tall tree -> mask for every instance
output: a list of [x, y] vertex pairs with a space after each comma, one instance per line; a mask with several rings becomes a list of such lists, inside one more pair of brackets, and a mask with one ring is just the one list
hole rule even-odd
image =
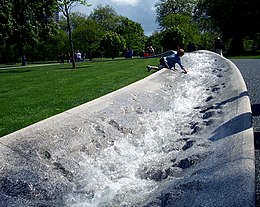
[[140, 23], [137, 23], [131, 20], [126, 17], [119, 16], [118, 19], [118, 26], [116, 30], [116, 32], [124, 38], [126, 42], [126, 46], [129, 48], [134, 49], [132, 50], [136, 53], [134, 54], [139, 54], [140, 50], [141, 52], [144, 46], [144, 37], [145, 39], [144, 31]]
[[7, 1], [2, 1], [0, 9], [0, 62], [8, 61], [7, 56], [5, 55], [9, 49], [9, 58], [10, 56], [10, 50], [8, 47], [7, 43], [9, 39], [13, 32], [13, 22], [12, 11], [13, 5], [11, 1], [9, 0], [5, 0]]
[[81, 51], [87, 52], [94, 51], [96, 52], [94, 53], [100, 52], [99, 49], [99, 42], [105, 32], [104, 28], [96, 22], [93, 21], [89, 19], [82, 19], [81, 24], [74, 28], [73, 32], [72, 32], [75, 44], [74, 46]]
[[125, 40], [126, 44], [126, 46], [133, 49], [135, 53], [139, 53], [143, 47], [144, 43], [144, 31], [141, 25], [141, 24], [135, 22], [131, 20], [126, 17], [118, 15], [114, 9], [111, 6], [107, 5], [105, 6], [99, 5], [94, 10], [89, 16], [89, 19], [96, 22], [103, 27], [105, 31], [113, 32], [118, 34], [119, 35]]
[[87, 5], [87, 1], [85, 0], [57, 0], [57, 3], [60, 11], [62, 11], [62, 12], [65, 17], [67, 21], [67, 25], [69, 37], [69, 41], [71, 50], [72, 64], [73, 69], [77, 68], [76, 67], [74, 53], [74, 47], [72, 37], [71, 25], [70, 18], [71, 9], [77, 4]]
[[260, 0], [235, 0], [237, 1], [231, 0], [200, 0], [198, 5], [198, 9], [197, 11], [198, 15], [202, 16], [211, 20], [216, 31], [218, 29], [224, 38], [224, 39], [233, 38], [231, 45], [231, 51], [238, 52], [242, 52], [243, 48], [243, 43], [242, 41], [245, 36], [260, 32]]
[[171, 14], [179, 14], [188, 15], [192, 16], [198, 0], [160, 0], [155, 4], [157, 16], [157, 20], [160, 26], [162, 26], [161, 24], [164, 18], [165, 17]]
[[156, 31], [145, 40], [146, 45], [152, 45], [155, 50], [155, 53], [161, 53], [163, 52], [163, 48], [161, 43], [162, 37], [162, 36], [161, 32]]
[[10, 46], [15, 45], [19, 50], [21, 56], [24, 51], [24, 47], [28, 45], [33, 45], [37, 44], [40, 38], [46, 37], [50, 35], [51, 33], [53, 22], [52, 16], [54, 12], [54, 2], [49, 0], [40, 0], [36, 1], [32, 0], [18, 0], [14, 1], [8, 0], [3, 0], [1, 6], [0, 12], [1, 20], [0, 27], [1, 43], [6, 46]]
[[111, 6], [107, 5], [106, 6], [98, 5], [94, 10], [89, 16], [90, 19], [96, 22], [101, 25], [108, 31], [115, 31], [116, 27], [117, 27], [116, 22], [118, 22], [117, 19], [118, 16], [116, 12]]
[[107, 32], [102, 38], [100, 41], [100, 45], [103, 50], [105, 56], [110, 57], [113, 59], [117, 56], [118, 56], [120, 51], [123, 51], [126, 45], [124, 38], [117, 34], [118, 33], [112, 32]]
[[2, 1], [0, 9], [0, 45], [3, 46], [5, 45], [8, 39], [12, 34], [13, 26], [13, 22], [12, 11], [13, 5], [11, 1], [9, 0], [5, 0], [7, 1]]
[[[198, 43], [200, 33], [198, 25], [193, 21], [191, 16], [180, 14], [170, 14], [163, 19], [161, 25], [162, 23], [163, 28], [165, 28], [164, 30], [178, 31], [178, 35], [183, 34], [182, 38], [181, 38], [183, 42], [179, 42], [178, 45], [181, 46], [182, 44], [187, 45], [189, 41], [190, 42], [194, 43]], [[175, 34], [172, 34], [172, 38], [173, 38]]]
[[[84, 14], [79, 12], [71, 12], [70, 17], [70, 21], [71, 31], [75, 30], [75, 29], [83, 24], [84, 24], [84, 23], [88, 17]], [[68, 33], [68, 29], [67, 20], [64, 16], [61, 16], [59, 20], [59, 28]]]

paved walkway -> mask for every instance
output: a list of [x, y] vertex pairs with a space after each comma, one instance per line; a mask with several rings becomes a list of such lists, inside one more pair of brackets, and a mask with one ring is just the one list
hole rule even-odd
[[260, 59], [241, 59], [237, 60], [232, 60], [237, 66], [242, 74], [246, 83], [249, 94], [252, 107], [253, 119], [254, 136], [256, 141], [255, 147], [256, 165], [256, 206], [260, 206], [260, 92], [259, 88], [260, 80]]
[[16, 66], [4, 67], [0, 67], [0, 70], [5, 70], [14, 69], [18, 69], [22, 68], [20, 69], [25, 68], [35, 67], [46, 66], [54, 65], [58, 65], [61, 63], [48, 63], [44, 64], [31, 64], [24, 66]]

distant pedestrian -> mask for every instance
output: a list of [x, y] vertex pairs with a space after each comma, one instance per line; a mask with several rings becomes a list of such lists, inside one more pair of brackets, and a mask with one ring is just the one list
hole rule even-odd
[[67, 53], [66, 57], [67, 61], [67, 63], [70, 63], [70, 59], [71, 59], [70, 53]]
[[133, 58], [133, 49], [131, 47], [129, 50], [129, 58]]
[[65, 56], [63, 52], [60, 57], [61, 63], [61, 64], [65, 64], [64, 63]]
[[22, 62], [21, 66], [25, 66], [26, 64], [26, 56], [24, 54], [22, 57]]
[[191, 42], [189, 42], [189, 44], [187, 46], [187, 52], [192, 52], [196, 50], [196, 49], [195, 45]]
[[175, 69], [176, 71], [175, 65], [176, 63], [180, 66], [183, 71], [183, 73], [187, 73], [187, 71], [182, 64], [181, 60], [179, 59], [184, 55], [184, 51], [183, 49], [179, 49], [177, 52], [177, 54], [173, 53], [174, 54], [164, 57], [163, 57], [159, 60], [160, 64], [157, 68], [157, 66], [151, 66], [149, 65], [147, 66], [148, 72], [153, 69], [158, 70], [162, 70], [160, 69], [167, 68], [172, 70]]
[[217, 37], [215, 41], [214, 48], [216, 53], [220, 54], [219, 55], [223, 56], [222, 51], [224, 47], [222, 40], [221, 41], [220, 37]]
[[79, 51], [79, 49], [76, 54], [77, 63], [78, 62], [82, 61], [81, 60], [81, 55], [82, 55]]
[[93, 51], [91, 49], [89, 52], [88, 58], [91, 62], [93, 58]]
[[148, 51], [149, 55], [149, 56], [153, 56], [155, 53], [155, 52], [154, 48], [150, 45], [148, 48], [149, 53]]
[[124, 52], [124, 57], [127, 58], [129, 58], [129, 49], [127, 48], [125, 48], [123, 54]]

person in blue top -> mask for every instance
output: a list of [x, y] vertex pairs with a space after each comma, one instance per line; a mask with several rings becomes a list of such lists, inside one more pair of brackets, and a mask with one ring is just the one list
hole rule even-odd
[[157, 66], [152, 66], [148, 65], [147, 68], [149, 73], [152, 69], [158, 70], [162, 70], [160, 69], [167, 68], [173, 70], [173, 69], [178, 70], [175, 68], [175, 64], [177, 63], [183, 71], [183, 73], [187, 73], [187, 71], [182, 64], [180, 57], [182, 57], [184, 55], [184, 51], [183, 49], [179, 49], [176, 54], [174, 53], [171, 55], [164, 57], [161, 58], [159, 62], [160, 62], [160, 64], [157, 68]]

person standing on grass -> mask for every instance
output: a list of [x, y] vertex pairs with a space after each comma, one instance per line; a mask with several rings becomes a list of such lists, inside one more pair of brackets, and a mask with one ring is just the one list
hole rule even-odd
[[160, 65], [158, 67], [156, 66], [152, 66], [148, 65], [147, 68], [149, 73], [152, 69], [158, 70], [156, 71], [163, 69], [163, 68], [167, 68], [171, 70], [175, 69], [176, 71], [175, 65], [176, 63], [180, 66], [183, 71], [183, 73], [187, 73], [187, 71], [182, 64], [180, 57], [182, 57], [184, 55], [184, 51], [183, 49], [179, 49], [176, 54], [174, 53], [171, 55], [164, 57], [162, 57], [159, 61]]
[[217, 37], [215, 41], [214, 48], [216, 53], [220, 54], [219, 55], [223, 56], [222, 51], [224, 47], [222, 40], [221, 41], [220, 37]]
[[21, 66], [25, 66], [26, 64], [26, 56], [24, 54], [22, 57], [22, 62]]
[[77, 61], [80, 62], [81, 60], [81, 52], [80, 54], [79, 50], [77, 50], [76, 57]]

